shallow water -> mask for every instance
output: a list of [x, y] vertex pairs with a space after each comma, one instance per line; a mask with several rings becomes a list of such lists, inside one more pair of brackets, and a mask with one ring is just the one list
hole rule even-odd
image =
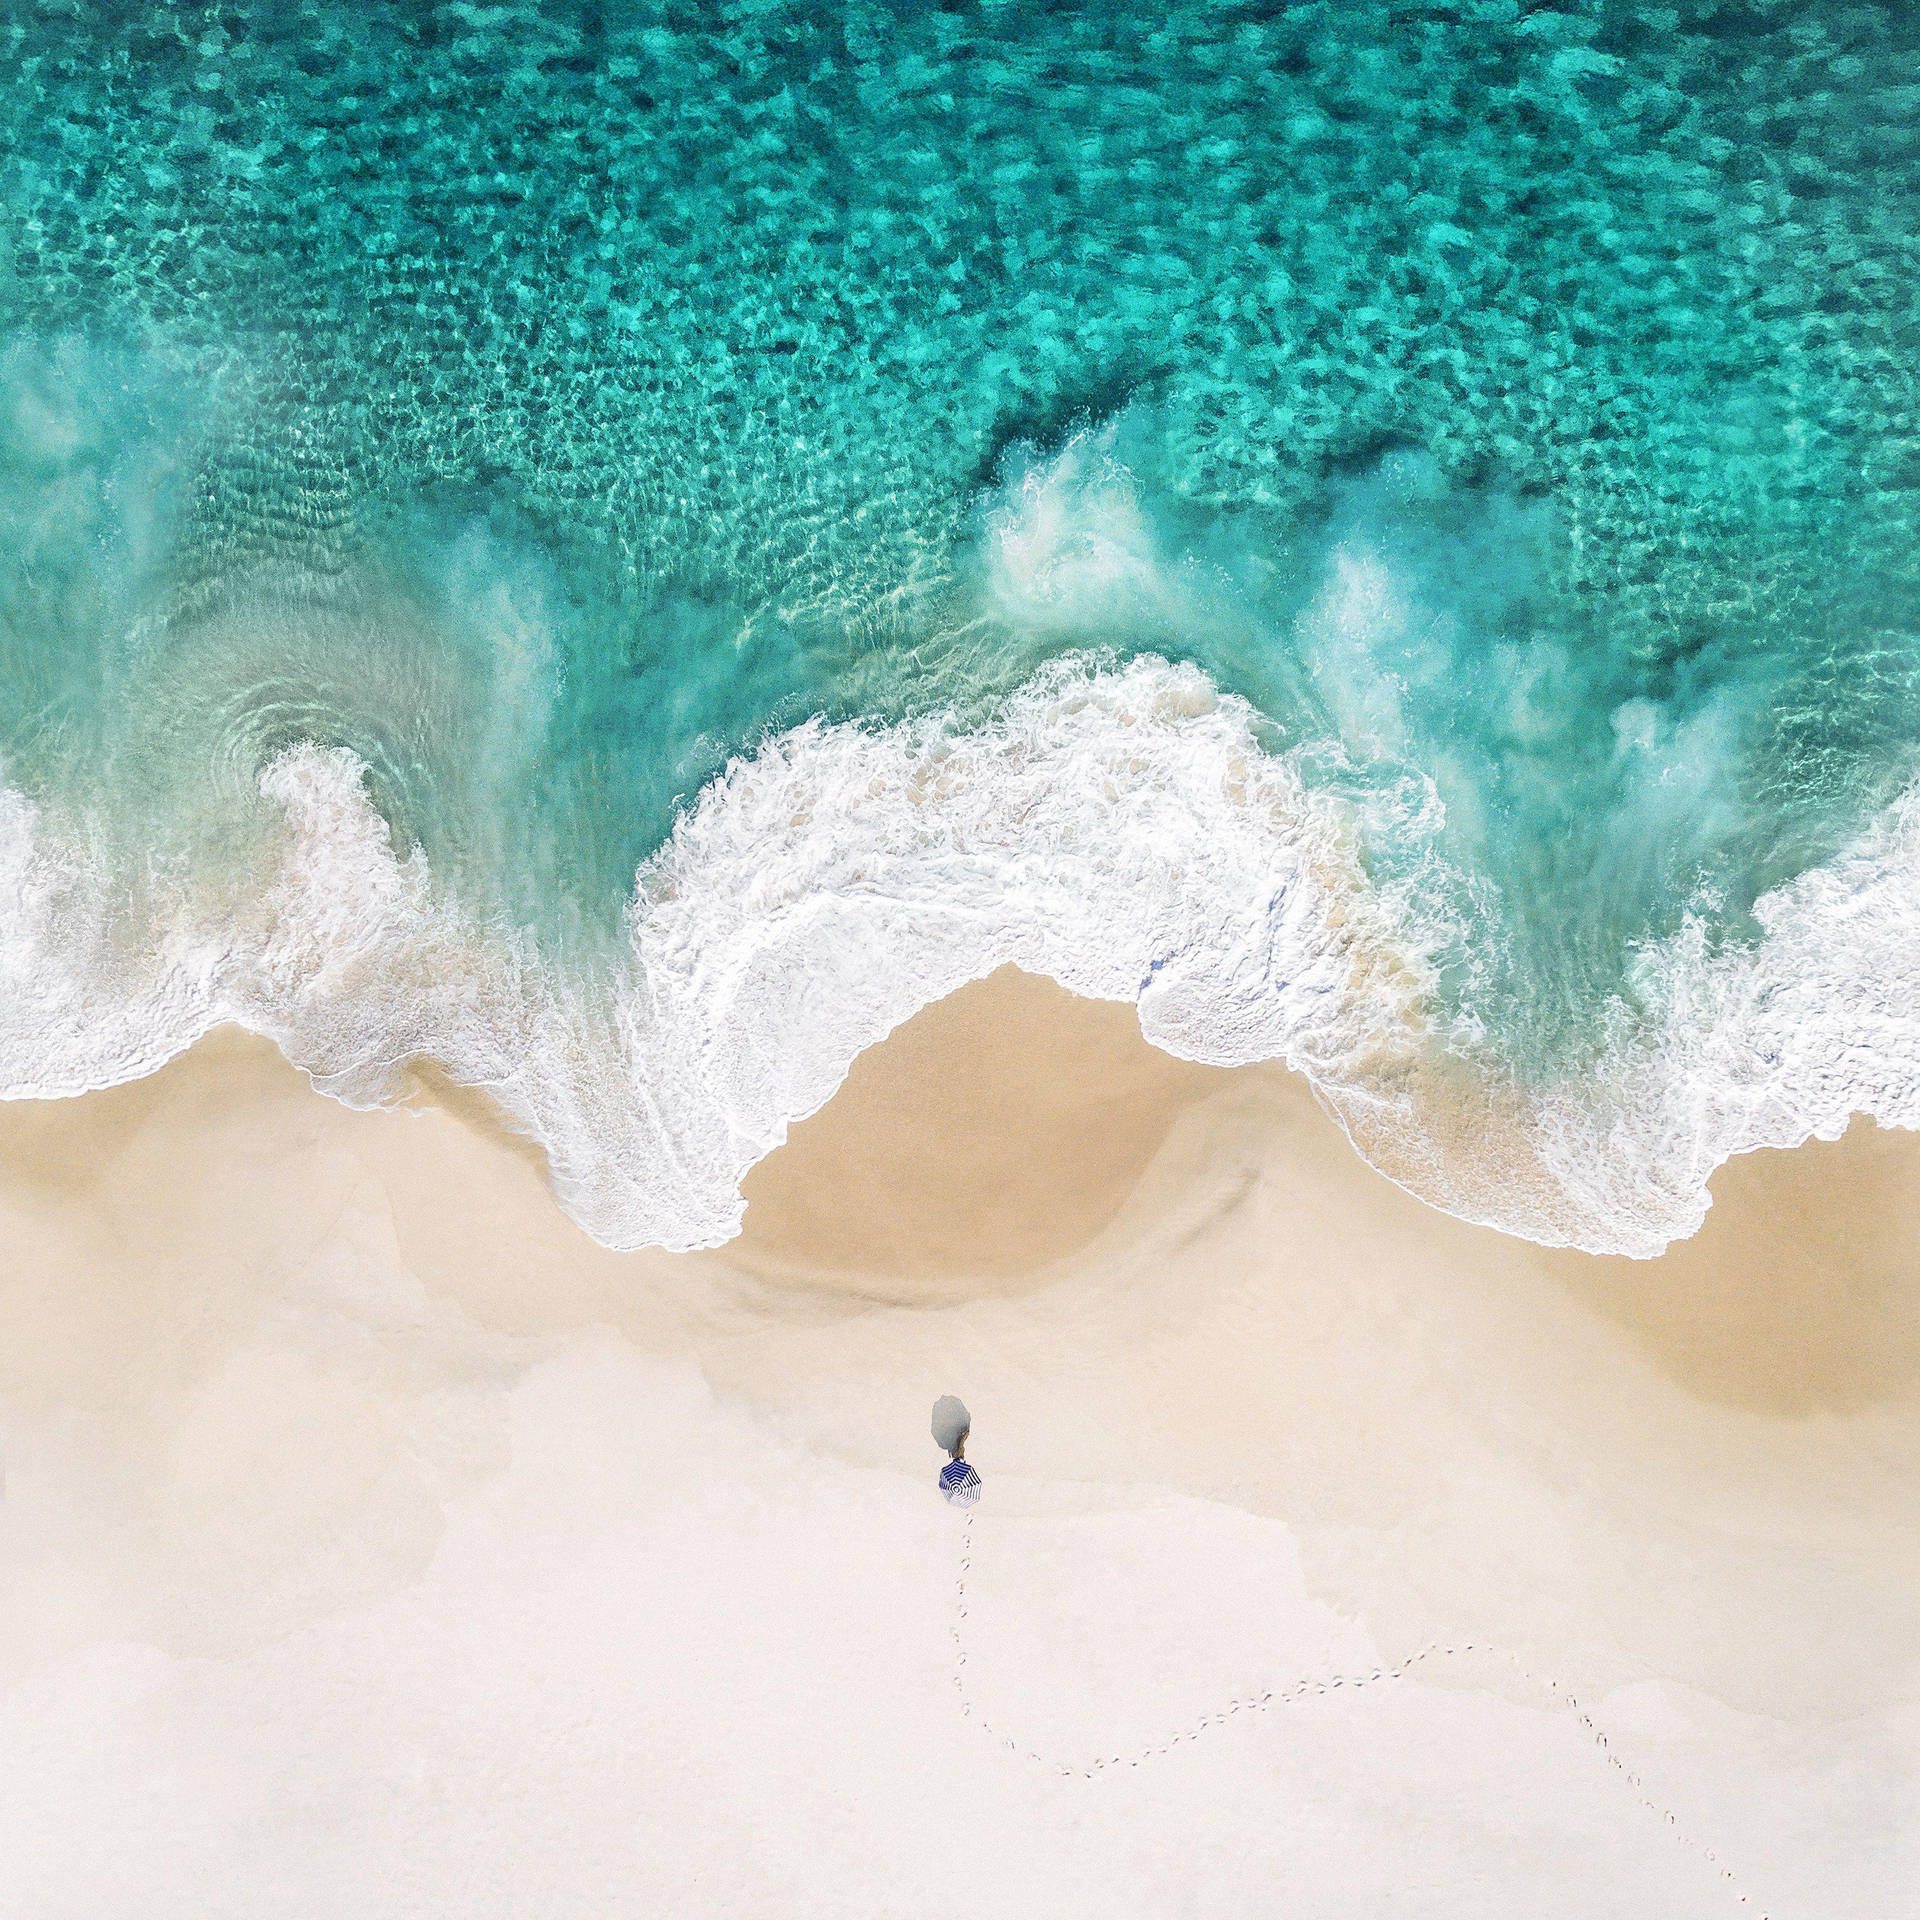
[[[1284, 1055], [1316, 1075], [1368, 1151], [1445, 1204], [1547, 1237], [1645, 1251], [1696, 1218], [1706, 1172], [1740, 1146], [1920, 1111], [1905, 793], [1920, 744], [1919, 22], [1890, 6], [1392, 6], [614, 8], [574, 5], [25, 7], [0, 30], [0, 969], [0, 1084], [50, 1094], [143, 1072], [220, 1017], [261, 1027], [349, 1098], [383, 1098], [413, 1054], [492, 1087], [550, 1146], [563, 1199], [606, 1238], [696, 1243], [727, 1231], [739, 1172], [832, 1087], [852, 1053], [938, 991], [1011, 958], [1139, 1005], [1152, 1038], [1211, 1060]], [[1434, 1086], [1464, 1074], [1512, 1125], [1504, 1161], [1463, 1157]]]

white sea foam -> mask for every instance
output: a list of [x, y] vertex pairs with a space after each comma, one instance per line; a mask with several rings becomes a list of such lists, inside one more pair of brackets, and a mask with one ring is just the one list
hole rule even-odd
[[273, 762], [261, 785], [287, 822], [276, 875], [247, 915], [196, 929], [186, 904], [136, 963], [103, 971], [85, 868], [55, 856], [32, 809], [9, 798], [5, 878], [7, 975], [25, 988], [0, 1031], [8, 1093], [48, 1095], [133, 1078], [225, 1020], [269, 1034], [328, 1090], [358, 1103], [391, 1097], [406, 1059], [429, 1055], [461, 1081], [486, 1084], [547, 1145], [560, 1194], [584, 1225], [611, 1244], [713, 1245], [736, 1229], [743, 1172], [834, 1091], [855, 1054], [930, 1001], [1011, 961], [1095, 996], [1136, 1001], [1147, 1036], [1176, 1052], [1222, 1062], [1284, 1057], [1330, 1083], [1358, 1085], [1417, 1040], [1420, 973], [1397, 951], [1387, 913], [1358, 878], [1340, 811], [1253, 743], [1250, 709], [1218, 697], [1199, 671], [1144, 660], [1115, 671], [1068, 665], [1043, 672], [992, 725], [966, 732], [940, 720], [880, 729], [809, 724], [728, 768], [644, 871], [630, 918], [631, 963], [610, 997], [571, 995], [521, 942], [465, 919], [417, 854], [397, 857], [350, 754], [303, 745]]
[[0, 780], [0, 1097], [54, 1097], [141, 1077], [192, 1043], [216, 1019], [218, 956], [202, 942], [181, 942], [171, 930], [144, 940], [120, 924], [111, 894], [79, 850], [58, 843], [31, 802]]
[[[139, 1077], [227, 1020], [269, 1035], [326, 1090], [357, 1105], [394, 1099], [416, 1057], [492, 1094], [547, 1150], [561, 1201], [609, 1244], [716, 1245], [737, 1230], [743, 1173], [833, 1093], [857, 1053], [934, 999], [1009, 962], [1136, 1008], [1146, 1037], [1171, 1052], [1221, 1065], [1279, 1059], [1311, 1075], [1363, 1153], [1437, 1205], [1541, 1240], [1646, 1255], [1699, 1225], [1710, 1173], [1731, 1153], [1839, 1132], [1854, 1112], [1920, 1126], [1920, 788], [1843, 855], [1760, 901], [1758, 945], [1715, 954], [1697, 924], [1639, 955], [1638, 1001], [1588, 1077], [1544, 1091], [1519, 1088], [1458, 1018], [1442, 1031], [1429, 1019], [1443, 892], [1385, 892], [1363, 877], [1348, 806], [1255, 739], [1256, 714], [1191, 666], [1057, 659], [980, 725], [940, 716], [886, 726], [804, 724], [725, 768], [638, 876], [622, 966], [588, 981], [554, 969], [522, 932], [479, 918], [415, 853], [397, 854], [353, 754], [308, 744], [281, 753], [259, 777], [264, 843], [254, 884], [198, 876], [150, 886], [133, 914], [76, 841], [0, 784], [0, 1095], [51, 1097]], [[1091, 627], [1188, 628], [1218, 615], [1206, 573], [1162, 555], [1127, 474], [1090, 438], [1018, 480], [986, 523], [979, 574], [983, 618], [1064, 643]], [[1393, 580], [1342, 553], [1312, 613], [1334, 698], [1383, 715], [1368, 634], [1404, 621]], [[1433, 786], [1410, 775], [1370, 796], [1369, 829], [1429, 844], [1445, 815]]]
[[1641, 953], [1636, 984], [1651, 1013], [1615, 1041], [1598, 1076], [1541, 1101], [1538, 1127], [1542, 1154], [1578, 1214], [1591, 1222], [1584, 1243], [1647, 1256], [1696, 1230], [1707, 1206], [1706, 1182], [1713, 1170], [1737, 1153], [1837, 1137], [1858, 1113], [1891, 1127], [1920, 1128], [1920, 784], [1906, 790], [1842, 855], [1763, 896], [1753, 912], [1764, 933], [1754, 945], [1713, 953], [1698, 921]]
[[736, 1230], [744, 1171], [832, 1093], [857, 1052], [957, 985], [1013, 962], [1089, 995], [1135, 1002], [1146, 1037], [1178, 1055], [1226, 1064], [1280, 1058], [1314, 1077], [1366, 1149], [1452, 1211], [1595, 1250], [1649, 1254], [1699, 1225], [1708, 1175], [1732, 1153], [1839, 1133], [1854, 1113], [1920, 1126], [1920, 788], [1900, 800], [1846, 855], [1763, 898], [1756, 946], [1712, 954], [1698, 925], [1642, 954], [1637, 986], [1657, 1016], [1622, 1033], [1593, 1078], [1512, 1104], [1505, 1162], [1445, 1137], [1458, 1118], [1423, 1103], [1427, 977], [1398, 909], [1361, 879], [1341, 810], [1252, 740], [1250, 710], [1217, 695], [1198, 670], [1144, 659], [1117, 670], [1065, 663], [1041, 673], [992, 725], [802, 726], [727, 768], [643, 873], [630, 919], [631, 963], [611, 990], [570, 991], [521, 940], [467, 918], [416, 854], [397, 857], [350, 754], [303, 745], [274, 762], [261, 786], [287, 822], [275, 875], [247, 914], [199, 925], [183, 897], [145, 943], [129, 944], [101, 888], [20, 795], [0, 790], [0, 1072], [8, 1096], [58, 1095], [138, 1077], [225, 1020], [269, 1034], [327, 1090], [358, 1105], [393, 1097], [408, 1059], [430, 1056], [461, 1082], [486, 1085], [547, 1148], [563, 1203], [609, 1244], [712, 1245]]
[[992, 726], [965, 733], [938, 722], [880, 730], [810, 725], [727, 771], [647, 870], [632, 921], [637, 971], [654, 1031], [675, 1034], [748, 1159], [830, 1095], [854, 1054], [921, 1006], [1005, 963], [1047, 974], [1084, 995], [1134, 1001], [1147, 1037], [1176, 1054], [1225, 1063], [1282, 1057], [1333, 1084], [1361, 1084], [1418, 1043], [1422, 972], [1400, 948], [1387, 907], [1361, 882], [1340, 810], [1253, 742], [1250, 709], [1219, 697], [1199, 671], [1143, 659], [1115, 672], [1066, 666], [1042, 673]]

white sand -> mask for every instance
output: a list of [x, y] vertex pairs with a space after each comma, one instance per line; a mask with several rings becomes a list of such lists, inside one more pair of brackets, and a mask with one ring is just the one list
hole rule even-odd
[[[1549, 1254], [1434, 1215], [1367, 1170], [1289, 1075], [1191, 1069], [1143, 1046], [1129, 1014], [1008, 975], [956, 995], [861, 1061], [844, 1092], [752, 1177], [747, 1240], [717, 1256], [610, 1255], [579, 1236], [471, 1095], [408, 1114], [354, 1114], [318, 1097], [262, 1043], [220, 1034], [149, 1082], [67, 1104], [0, 1108], [0, 1912], [9, 1916], [978, 1915], [1881, 1916], [1912, 1912], [1920, 1852], [1920, 1140], [1872, 1132], [1731, 1166], [1701, 1239], [1645, 1266]], [[1737, 1870], [1748, 1906], [1663, 1830], [1571, 1716], [1497, 1658], [1432, 1659], [1403, 1681], [1234, 1716], [1142, 1764], [1086, 1780], [1057, 1771], [1158, 1746], [1240, 1695], [1398, 1660], [1432, 1641], [1490, 1640], [1575, 1692], [1655, 1798]], [[927, 1409], [947, 1389], [967, 1399], [987, 1498], [973, 1519], [964, 1719], [952, 1636], [963, 1520], [938, 1500]]]

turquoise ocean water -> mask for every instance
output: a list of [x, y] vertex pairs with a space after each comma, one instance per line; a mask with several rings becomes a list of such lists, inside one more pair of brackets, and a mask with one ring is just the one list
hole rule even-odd
[[1287, 1058], [1312, 1073], [1364, 1150], [1441, 1203], [1547, 1238], [1647, 1252], [1697, 1220], [1705, 1175], [1730, 1151], [1837, 1129], [1854, 1110], [1920, 1121], [1920, 377], [1920, 15], [1902, 6], [1783, 4], [990, 5], [62, 4], [0, 14], [0, 1092], [56, 1095], [146, 1072], [222, 1018], [256, 1026], [347, 1099], [392, 1098], [416, 1058], [488, 1087], [547, 1145], [563, 1200], [604, 1239], [699, 1244], [731, 1230], [743, 1168], [829, 1092], [854, 1052], [935, 994], [1009, 959], [1139, 1006], [1150, 1038], [1206, 1059]]

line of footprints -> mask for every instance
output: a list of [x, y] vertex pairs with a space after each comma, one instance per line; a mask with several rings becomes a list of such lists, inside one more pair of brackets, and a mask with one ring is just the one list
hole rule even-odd
[[991, 1725], [968, 1694], [966, 1634], [975, 1506], [983, 1490], [977, 1473], [963, 1458], [971, 1421], [962, 1402], [947, 1395], [934, 1408], [934, 1438], [951, 1457], [939, 1480], [941, 1493], [964, 1514], [952, 1636], [955, 1649], [954, 1683], [962, 1715], [1003, 1750], [1069, 1778], [1091, 1780], [1116, 1771], [1140, 1768], [1242, 1715], [1256, 1714], [1301, 1700], [1398, 1682], [1426, 1661], [1478, 1658], [1502, 1662], [1575, 1718], [1603, 1760], [1634, 1792], [1641, 1806], [1665, 1827], [1677, 1844], [1699, 1855], [1713, 1870], [1734, 1902], [1761, 1920], [1771, 1920], [1764, 1909], [1754, 1907], [1729, 1866], [1683, 1827], [1675, 1813], [1651, 1797], [1640, 1775], [1615, 1753], [1610, 1739], [1573, 1694], [1555, 1680], [1534, 1674], [1514, 1653], [1482, 1642], [1430, 1643], [1396, 1663], [1361, 1673], [1309, 1678], [1229, 1700], [1226, 1705], [1134, 1753], [1095, 1758], [1078, 1765], [1065, 1764], [1035, 1750]]

